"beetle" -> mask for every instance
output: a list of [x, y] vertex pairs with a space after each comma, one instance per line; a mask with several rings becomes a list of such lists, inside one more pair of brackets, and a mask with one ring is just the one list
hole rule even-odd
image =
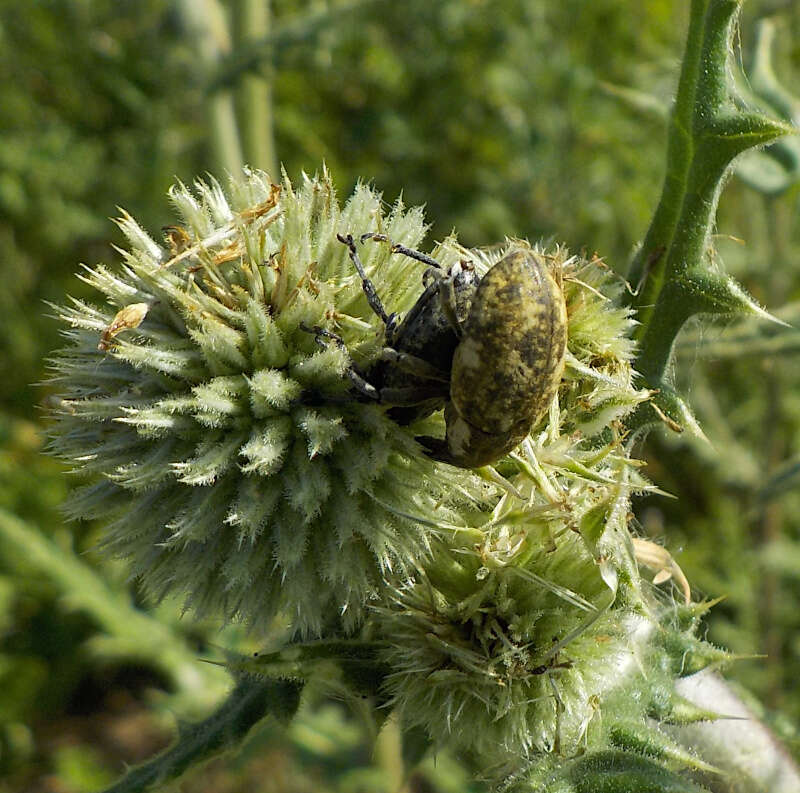
[[567, 311], [559, 273], [553, 271], [547, 258], [522, 242], [513, 243], [508, 253], [481, 278], [470, 263], [462, 261], [446, 270], [436, 260], [423, 253], [392, 243], [382, 234], [364, 234], [361, 239], [389, 242], [392, 250], [427, 264], [423, 292], [400, 323], [396, 315], [386, 313], [372, 281], [368, 278], [351, 235], [337, 235], [349, 251], [371, 309], [383, 320], [385, 345], [379, 360], [363, 377], [353, 371], [350, 378], [363, 396], [389, 405], [392, 419], [406, 425], [444, 407], [445, 439], [424, 436], [417, 438], [432, 458], [466, 469], [491, 464], [518, 445], [547, 411], [558, 390], [564, 366], [567, 335]]

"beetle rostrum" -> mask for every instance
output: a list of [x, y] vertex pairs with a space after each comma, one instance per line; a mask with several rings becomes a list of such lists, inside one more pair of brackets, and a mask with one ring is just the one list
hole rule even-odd
[[[444, 407], [446, 438], [418, 437], [430, 457], [463, 468], [479, 467], [496, 461], [518, 445], [547, 411], [558, 390], [564, 366], [567, 332], [567, 311], [558, 271], [554, 273], [548, 259], [523, 242], [514, 242], [509, 252], [480, 279], [470, 263], [462, 261], [446, 270], [428, 255], [394, 244], [391, 249], [429, 265], [423, 278], [424, 291], [399, 325], [395, 314], [388, 315], [363, 267], [352, 236], [340, 236], [360, 276], [369, 305], [385, 324], [385, 345], [380, 358], [363, 376], [350, 374], [356, 389], [365, 397], [389, 405], [392, 419], [406, 425]], [[366, 234], [362, 239], [390, 242], [380, 234]]]

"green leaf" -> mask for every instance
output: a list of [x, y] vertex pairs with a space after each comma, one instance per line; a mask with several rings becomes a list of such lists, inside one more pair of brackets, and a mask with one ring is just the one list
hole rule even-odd
[[166, 676], [176, 689], [184, 691], [201, 707], [215, 701], [222, 693], [227, 683], [226, 676], [217, 669], [201, 665], [190, 647], [166, 625], [155, 617], [134, 607], [126, 593], [114, 589], [91, 567], [69, 549], [58, 545], [31, 525], [4, 510], [0, 510], [0, 541], [7, 550], [9, 558], [18, 553], [19, 568], [52, 583], [62, 595], [64, 606], [84, 613], [103, 629], [102, 639], [94, 642], [91, 649], [112, 649], [119, 655], [129, 660], [135, 658], [152, 665]]
[[699, 722], [711, 722], [725, 717], [716, 712], [700, 706], [671, 690], [666, 702], [653, 704], [648, 715], [655, 719], [661, 724], [680, 725], [695, 724]]
[[668, 736], [659, 731], [654, 725], [647, 725], [639, 723], [626, 723], [614, 725], [611, 730], [609, 736], [611, 744], [619, 748], [657, 759], [675, 763], [682, 767], [706, 772], [719, 773], [718, 769], [704, 762], [679, 745]]
[[652, 761], [632, 753], [621, 751], [607, 751], [589, 755], [571, 764], [566, 777], [572, 786], [566, 789], [553, 786], [552, 790], [564, 790], [570, 793], [701, 793], [705, 788], [695, 784]]
[[707, 439], [691, 409], [684, 399], [669, 385], [663, 382], [657, 382], [653, 395], [650, 400], [641, 404], [627, 422], [628, 429], [634, 432], [662, 424], [675, 432], [689, 431], [693, 435], [703, 440]]
[[783, 325], [787, 324], [766, 311], [731, 277], [721, 273], [696, 271], [688, 274], [677, 282], [685, 300], [691, 309], [691, 314], [713, 314], [725, 316], [740, 315], [753, 315]]
[[[800, 116], [800, 100], [780, 84], [772, 68], [772, 52], [775, 36], [775, 23], [766, 17], [758, 22], [753, 58], [747, 79], [740, 78], [737, 85], [738, 92], [746, 104], [752, 107], [758, 107], [765, 112], [787, 123]], [[752, 188], [765, 195], [779, 195], [800, 181], [800, 140], [796, 135], [777, 142], [765, 150], [752, 152], [736, 161], [736, 175]]]
[[120, 781], [106, 789], [106, 793], [136, 793], [152, 790], [178, 778], [187, 770], [227, 750], [239, 746], [251, 728], [269, 714], [284, 725], [293, 717], [299, 704], [302, 685], [293, 682], [260, 680], [250, 677], [241, 679], [222, 706], [206, 720], [181, 727], [177, 741], [171, 748], [145, 764], [131, 769]]
[[748, 149], [765, 145], [786, 135], [797, 134], [797, 129], [791, 125], [754, 112], [736, 112], [718, 118], [711, 122], [703, 132], [701, 136], [704, 145], [724, 155], [729, 160]]
[[331, 678], [335, 666], [335, 676], [353, 684], [353, 690], [363, 693], [376, 693], [388, 669], [378, 658], [383, 643], [358, 640], [319, 640], [315, 641], [291, 643], [277, 651], [245, 656], [230, 654], [225, 665], [232, 674], [248, 676], [271, 680], [288, 679], [307, 681], [313, 676], [318, 679]]
[[597, 544], [605, 530], [609, 512], [611, 508], [609, 504], [603, 503], [585, 513], [580, 519], [579, 528], [580, 533], [592, 553], [596, 553]]

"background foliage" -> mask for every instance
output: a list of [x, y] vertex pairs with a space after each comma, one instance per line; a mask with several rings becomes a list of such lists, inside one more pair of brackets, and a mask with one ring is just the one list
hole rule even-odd
[[[94, 556], [92, 525], [65, 526], [57, 508], [69, 484], [58, 464], [42, 455], [42, 360], [59, 342], [43, 302], [83, 291], [74, 274], [77, 262], [113, 261], [109, 242], [122, 242], [108, 218], [122, 205], [154, 233], [172, 218], [165, 191], [173, 181], [249, 163], [266, 168], [276, 154], [263, 144], [271, 122], [277, 156], [292, 177], [326, 162], [344, 196], [359, 178], [372, 180], [390, 201], [402, 190], [408, 204], [425, 203], [435, 239], [456, 228], [464, 244], [489, 245], [508, 235], [552, 239], [600, 253], [622, 274], [657, 199], [663, 165], [664, 115], [672, 93], [686, 24], [684, 4], [666, 0], [635, 3], [526, 0], [459, 0], [343, 3], [273, 1], [270, 35], [248, 39], [246, 0], [225, 3], [232, 43], [202, 33], [218, 31], [205, 2], [49, 0], [26, 5], [0, 0], [0, 269], [0, 777], [0, 790], [82, 791], [94, 789], [168, 740], [173, 717], [201, 716], [222, 694], [226, 678], [195, 659], [212, 655], [216, 645], [247, 647], [248, 638], [181, 620], [175, 603], [148, 610], [125, 582], [125, 571]], [[699, 593], [727, 597], [708, 617], [709, 638], [742, 655], [767, 654], [737, 663], [730, 672], [764, 704], [766, 716], [799, 754], [800, 699], [795, 685], [800, 647], [797, 602], [800, 586], [800, 401], [799, 332], [750, 322], [703, 331], [688, 327], [679, 343], [677, 375], [711, 442], [657, 432], [645, 442], [650, 476], [678, 499], [650, 498], [636, 507], [645, 534], [668, 544]], [[361, 724], [331, 704], [305, 713], [284, 737], [265, 722], [237, 758], [216, 766], [190, 789], [224, 791], [261, 783], [265, 767], [281, 769], [264, 790], [390, 790], [397, 758], [367, 755]], [[717, 246], [727, 269], [772, 311], [790, 323], [800, 320], [797, 170], [790, 145], [779, 160], [781, 180], [759, 180], [770, 164], [752, 159], [726, 189], [720, 207]], [[752, 60], [756, 20], [770, 15], [776, 24], [772, 61], [780, 83], [793, 87], [800, 72], [800, 8], [796, 3], [753, 0], [745, 5], [739, 55], [744, 67]], [[442, 757], [413, 783], [421, 790], [464, 790], [465, 777], [458, 767]], [[231, 139], [231, 110], [238, 110], [240, 140]], [[751, 68], [742, 90], [760, 88]], [[272, 104], [262, 102], [270, 83]]]

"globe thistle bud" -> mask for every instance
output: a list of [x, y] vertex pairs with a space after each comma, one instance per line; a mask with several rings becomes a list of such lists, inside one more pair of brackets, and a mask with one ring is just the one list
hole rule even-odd
[[[452, 509], [467, 491], [480, 500], [486, 487], [467, 472], [436, 476], [437, 465], [424, 457], [410, 432], [388, 419], [382, 408], [352, 399], [346, 374], [351, 361], [369, 362], [381, 345], [376, 318], [370, 314], [359, 279], [337, 234], [380, 231], [409, 246], [417, 246], [425, 232], [422, 213], [396, 203], [385, 217], [379, 194], [361, 184], [341, 210], [328, 175], [305, 179], [297, 191], [286, 179], [279, 188], [263, 173], [247, 172], [244, 180], [231, 180], [228, 197], [215, 181], [197, 182], [193, 191], [179, 185], [170, 193], [181, 223], [166, 228], [166, 245], [159, 245], [125, 212], [118, 222], [130, 245], [121, 268], [88, 267], [81, 278], [103, 295], [104, 306], [77, 301], [56, 309], [70, 344], [52, 358], [53, 383], [61, 393], [52, 431], [53, 452], [96, 480], [76, 491], [66, 507], [70, 516], [104, 519], [106, 550], [129, 559], [133, 573], [154, 597], [182, 591], [193, 609], [242, 618], [265, 628], [277, 613], [287, 614], [295, 631], [306, 636], [358, 625], [384, 574], [416, 568], [428, 546], [428, 527], [404, 516], [410, 513], [456, 520]], [[365, 248], [365, 265], [396, 310], [407, 310], [420, 290], [420, 277], [383, 245]], [[340, 334], [343, 345], [315, 337], [314, 327]]]
[[[457, 541], [437, 543], [433, 556], [411, 580], [398, 581], [377, 610], [380, 635], [389, 643], [383, 657], [391, 671], [386, 684], [405, 724], [424, 727], [434, 741], [452, 742], [480, 757], [519, 758], [542, 752], [573, 756], [587, 746], [608, 746], [608, 732], [599, 713], [611, 695], [627, 705], [614, 711], [634, 721], [643, 719], [649, 701], [640, 666], [658, 622], [653, 602], [642, 589], [628, 529], [631, 493], [650, 487], [629, 455], [620, 420], [649, 394], [634, 388], [629, 314], [608, 299], [615, 286], [610, 273], [600, 261], [570, 257], [559, 248], [549, 255], [562, 278], [569, 320], [565, 375], [548, 415], [498, 469], [504, 491], [481, 525], [457, 534]], [[484, 257], [487, 268], [504, 255], [502, 250]]]

